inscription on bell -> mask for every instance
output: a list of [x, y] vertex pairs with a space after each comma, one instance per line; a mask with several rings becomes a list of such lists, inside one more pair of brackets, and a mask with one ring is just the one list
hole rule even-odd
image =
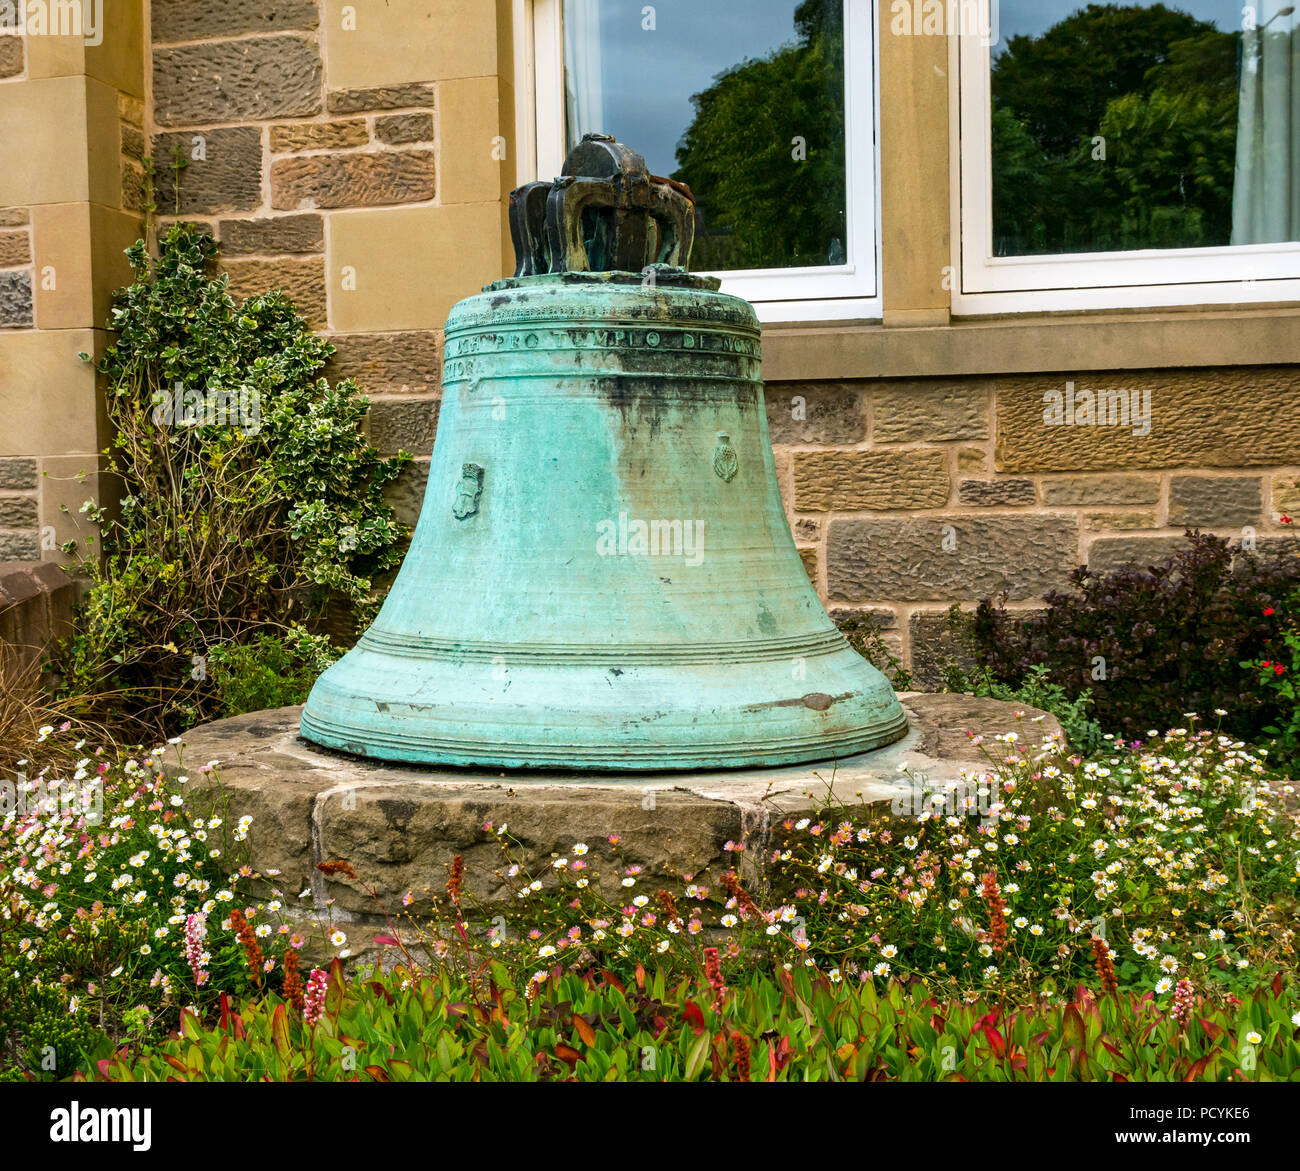
[[515, 334], [487, 334], [456, 339], [449, 347], [448, 357], [459, 358], [507, 350], [547, 348], [613, 348], [621, 350], [638, 347], [693, 350], [709, 353], [730, 354], [757, 359], [761, 353], [759, 343], [752, 339], [723, 334], [697, 333], [681, 330], [568, 329], [541, 333]]

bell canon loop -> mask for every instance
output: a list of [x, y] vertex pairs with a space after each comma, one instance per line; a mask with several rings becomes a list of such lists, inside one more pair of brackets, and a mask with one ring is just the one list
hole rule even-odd
[[302, 715], [301, 734], [320, 745], [367, 757], [438, 764], [608, 772], [732, 768], [839, 759], [890, 743], [906, 732], [906, 717], [886, 678], [852, 649], [825, 612], [796, 548], [782, 507], [760, 381], [760, 326], [750, 303], [719, 291], [720, 281], [687, 272], [695, 212], [686, 187], [649, 175], [642, 157], [606, 135], [587, 135], [554, 183], [533, 183], [513, 192], [509, 210], [518, 271], [454, 306], [446, 325], [442, 404], [424, 502], [409, 552], [373, 626], [314, 685]]

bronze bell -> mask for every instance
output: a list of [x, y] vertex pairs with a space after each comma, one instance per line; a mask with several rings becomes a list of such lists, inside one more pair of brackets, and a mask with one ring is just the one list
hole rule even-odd
[[373, 758], [442, 764], [600, 771], [728, 768], [838, 759], [890, 743], [906, 731], [906, 718], [886, 678], [852, 650], [821, 606], [792, 539], [778, 489], [760, 378], [760, 326], [749, 302], [719, 292], [719, 280], [688, 274], [695, 208], [684, 186], [650, 176], [641, 156], [606, 135], [586, 135], [554, 183], [532, 183], [511, 194], [510, 217], [518, 271], [455, 306], [446, 325], [442, 407], [424, 503], [409, 553], [376, 621], [351, 651], [319, 678], [302, 713], [301, 734], [319, 744]]

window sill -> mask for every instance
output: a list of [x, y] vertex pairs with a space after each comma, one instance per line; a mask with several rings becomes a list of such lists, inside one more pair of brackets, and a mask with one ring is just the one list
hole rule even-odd
[[766, 325], [763, 332], [763, 377], [770, 382], [983, 375], [1300, 363], [1300, 306], [1033, 315], [981, 319], [959, 318], [946, 325], [884, 326], [877, 322], [810, 322]]

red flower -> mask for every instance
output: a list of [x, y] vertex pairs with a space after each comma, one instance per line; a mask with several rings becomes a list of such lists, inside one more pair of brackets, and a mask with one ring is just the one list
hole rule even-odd
[[722, 976], [718, 949], [714, 947], [703, 948], [706, 978], [711, 987], [716, 991], [726, 987]]
[[1091, 942], [1094, 954], [1094, 962], [1103, 991], [1108, 994], [1113, 995], [1118, 991], [1118, 981], [1110, 955], [1108, 943], [1100, 938], [1093, 935]]
[[751, 1051], [748, 1039], [742, 1035], [736, 1034], [734, 1038], [736, 1049], [734, 1062], [738, 1081], [750, 1082], [751, 1074]]
[[1275, 612], [1273, 607], [1269, 606], [1269, 607], [1264, 608], [1263, 613], [1264, 616], [1272, 616]]
[[304, 986], [301, 978], [299, 966], [299, 954], [296, 950], [291, 948], [286, 952], [284, 960], [284, 971], [282, 985], [283, 994], [297, 1013], [302, 1013], [305, 1007], [304, 994]]
[[1267, 669], [1272, 667], [1275, 665], [1270, 661], [1264, 661], [1261, 663], [1261, 667]]
[[1286, 669], [1283, 665], [1279, 663], [1274, 666], [1274, 670], [1277, 675], [1282, 675]]
[[990, 942], [995, 952], [1001, 957], [1007, 943], [1008, 933], [1005, 915], [1005, 904], [1002, 898], [996, 872], [990, 871], [983, 876], [981, 894], [988, 902], [990, 911]]
[[1288, 525], [1292, 524], [1292, 520], [1289, 516], [1283, 515], [1279, 518], [1281, 524]]

